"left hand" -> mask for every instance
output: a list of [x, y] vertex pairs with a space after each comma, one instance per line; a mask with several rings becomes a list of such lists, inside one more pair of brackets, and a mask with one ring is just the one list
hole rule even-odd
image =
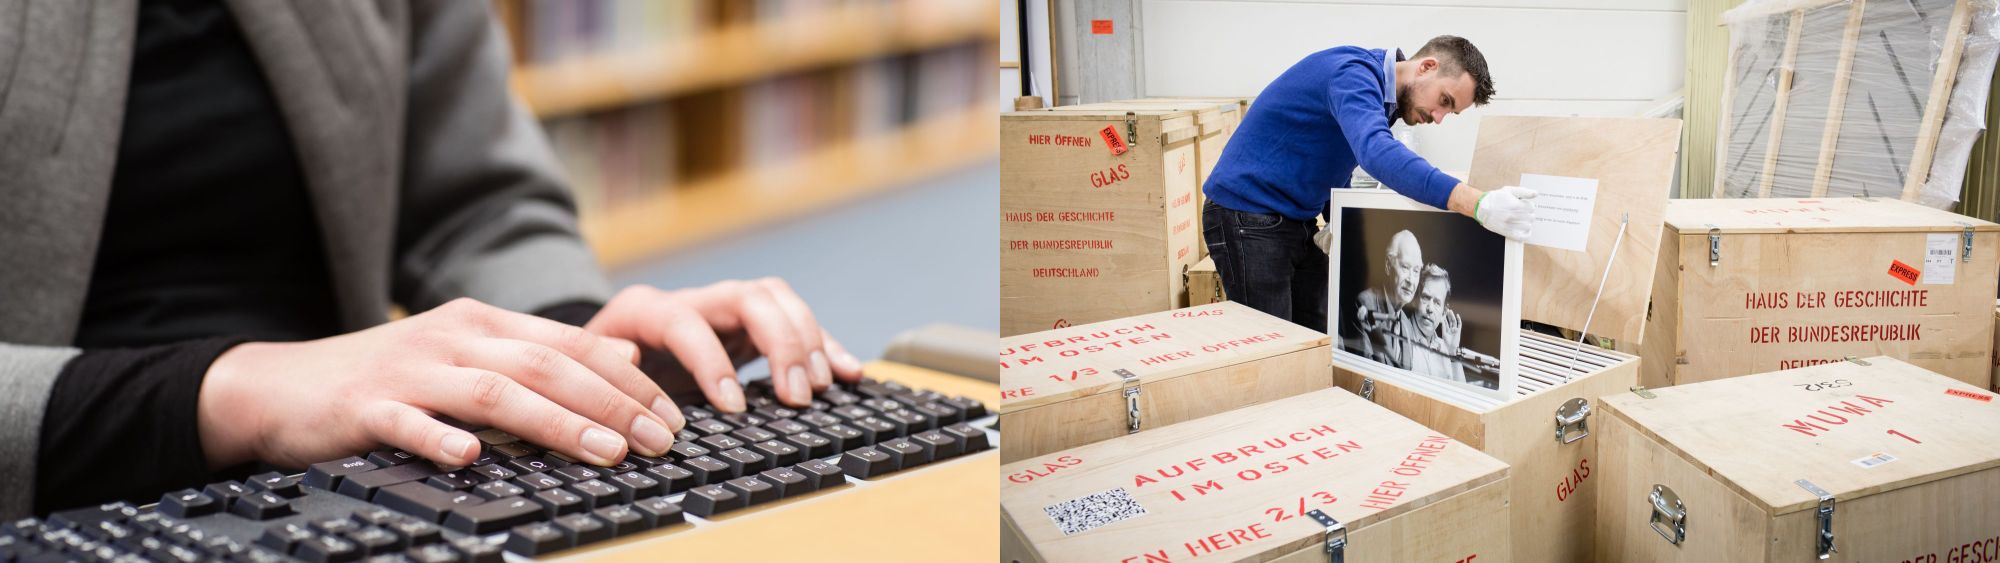
[[670, 352], [690, 373], [710, 402], [724, 412], [741, 412], [747, 407], [735, 368], [760, 353], [769, 360], [773, 387], [780, 403], [801, 408], [810, 402], [813, 391], [826, 389], [835, 377], [845, 381], [858, 381], [863, 373], [860, 362], [818, 325], [809, 307], [786, 283], [776, 277], [748, 281], [730, 280], [698, 288], [667, 291], [639, 284], [620, 291], [585, 327], [589, 332], [630, 340], [646, 347]]
[[1321, 250], [1323, 254], [1330, 254], [1330, 247], [1332, 236], [1331, 232], [1326, 227], [1322, 227], [1319, 231], [1314, 234], [1313, 239], [1314, 243]]

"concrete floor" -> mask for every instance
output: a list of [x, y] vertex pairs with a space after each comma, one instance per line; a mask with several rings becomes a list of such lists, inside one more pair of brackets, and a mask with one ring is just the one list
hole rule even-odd
[[[951, 323], [994, 332], [998, 331], [998, 164], [996, 160], [919, 181], [911, 185], [784, 223], [762, 227], [612, 272], [615, 285], [645, 283], [664, 288], [700, 286], [720, 280], [774, 276], [786, 279], [810, 305], [821, 324], [864, 362], [879, 357], [895, 334], [931, 323]], [[741, 370], [754, 377], [769, 370], [760, 361]]]

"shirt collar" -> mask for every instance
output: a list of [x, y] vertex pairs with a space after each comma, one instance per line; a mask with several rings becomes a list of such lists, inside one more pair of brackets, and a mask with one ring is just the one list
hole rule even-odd
[[1396, 90], [1395, 63], [1406, 60], [1403, 52], [1399, 49], [1385, 51], [1383, 69], [1385, 87], [1383, 104], [1389, 120], [1393, 125], [1398, 109]]

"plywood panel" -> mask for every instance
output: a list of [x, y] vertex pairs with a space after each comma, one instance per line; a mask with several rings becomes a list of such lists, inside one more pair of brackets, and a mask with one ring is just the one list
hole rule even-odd
[[[1516, 117], [1490, 117], [1482, 125], [1479, 144], [1475, 152], [1470, 183], [1481, 186], [1518, 185], [1524, 173], [1597, 179], [1598, 193], [1589, 242], [1584, 253], [1529, 245], [1524, 262], [1522, 318], [1558, 326], [1582, 330], [1607, 266], [1612, 266], [1588, 332], [1610, 338], [1640, 342], [1658, 241], [1649, 235], [1659, 231], [1675, 168], [1680, 132], [1678, 119], [1606, 118], [1577, 119]], [[1621, 224], [1621, 217], [1629, 215], [1630, 224]], [[1627, 235], [1619, 242], [1620, 229]], [[1613, 246], [1618, 246], [1614, 265]]]

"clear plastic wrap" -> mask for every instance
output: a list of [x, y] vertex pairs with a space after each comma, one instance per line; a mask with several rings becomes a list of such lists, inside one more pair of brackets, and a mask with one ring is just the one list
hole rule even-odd
[[1946, 209], [1957, 201], [1970, 148], [1983, 129], [1989, 85], [2000, 44], [2000, 0], [1750, 0], [1722, 16], [1731, 33], [1730, 73], [1725, 79], [1724, 120], [1718, 127], [1715, 197], [1894, 197]]

